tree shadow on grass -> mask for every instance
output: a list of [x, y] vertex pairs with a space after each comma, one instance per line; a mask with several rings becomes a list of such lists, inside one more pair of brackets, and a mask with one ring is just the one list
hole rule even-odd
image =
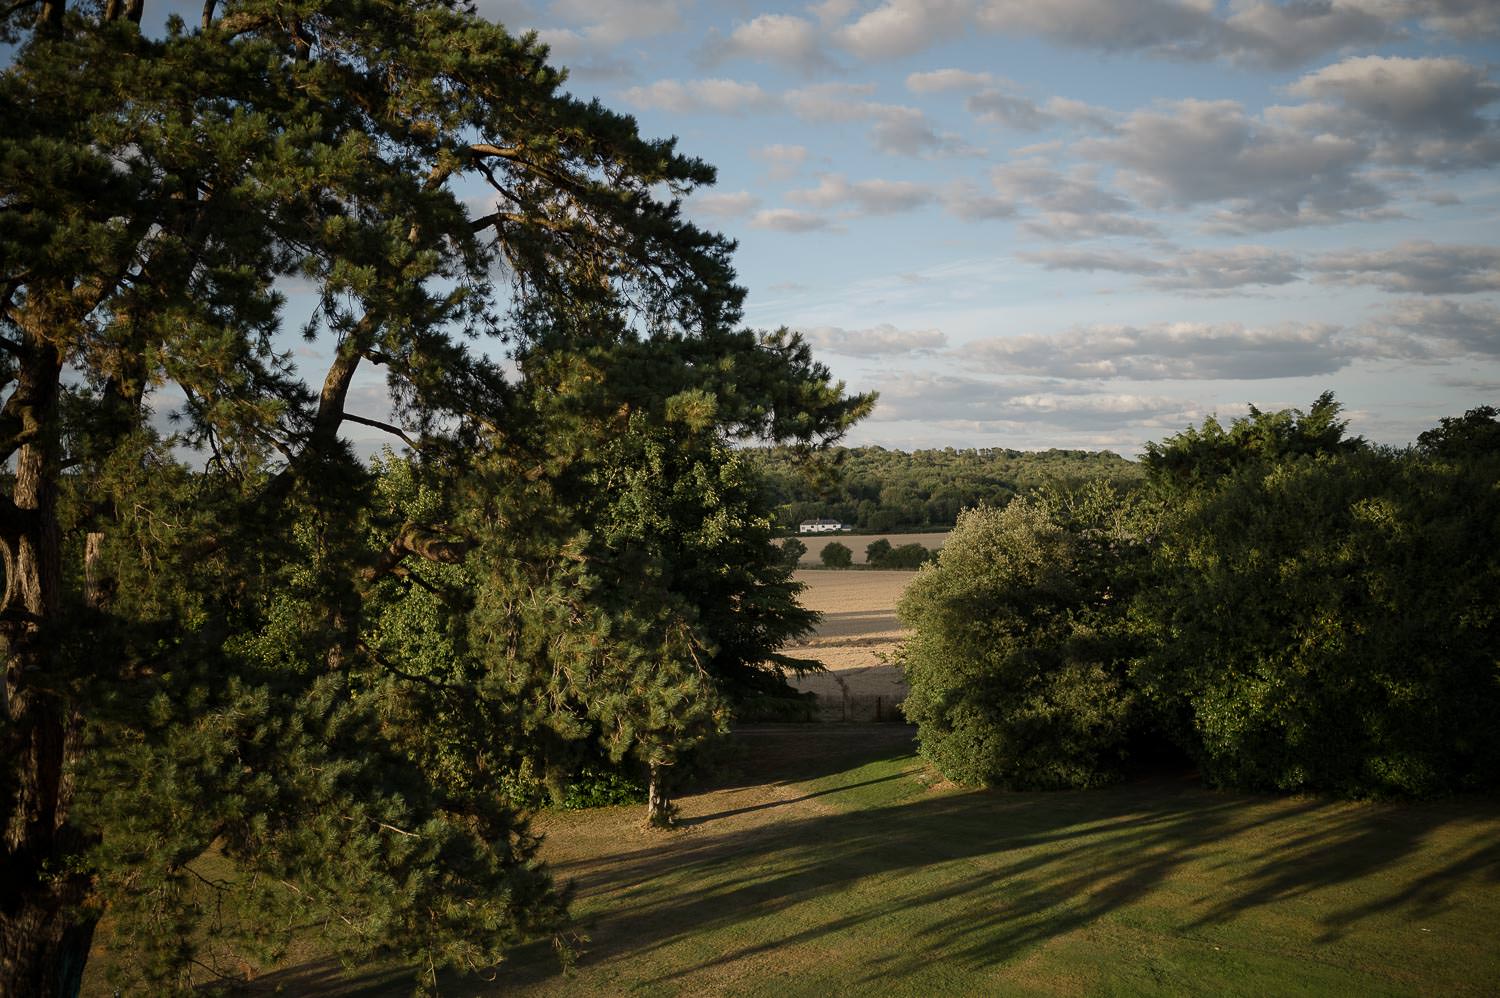
[[[1173, 931], [1185, 933], [1229, 922], [1256, 910], [1327, 891], [1312, 907], [1304, 936], [1308, 945], [1334, 939], [1377, 913], [1438, 911], [1463, 889], [1500, 880], [1500, 846], [1493, 844], [1500, 811], [1490, 800], [1399, 807], [1215, 793], [1160, 779], [1104, 791], [1051, 794], [949, 793], [883, 807], [778, 822], [732, 838], [600, 856], [579, 886], [591, 899], [587, 965], [629, 960], [663, 967], [641, 985], [684, 988], [695, 973], [803, 948], [859, 948], [859, 938], [880, 931], [905, 940], [896, 951], [864, 956], [867, 984], [918, 972], [938, 959], [973, 971], [1005, 964], [1039, 945], [1139, 903], [1156, 903], [1178, 914]], [[672, 946], [706, 932], [739, 942], [716, 957], [668, 965]], [[1455, 841], [1446, 863], [1415, 862], [1435, 833], [1454, 822], [1485, 826]], [[545, 980], [546, 969], [521, 959], [508, 980], [517, 985]]]
[[[811, 814], [777, 804], [720, 811], [699, 817], [693, 830], [611, 850], [557, 868], [579, 890], [581, 925], [588, 936], [577, 979], [562, 978], [546, 944], [523, 947], [494, 983], [455, 975], [441, 985], [444, 994], [488, 995], [533, 987], [565, 994], [646, 989], [686, 992], [746, 964], [763, 972], [818, 955], [860, 953], [842, 982], [872, 988], [939, 964], [973, 973], [1011, 963], [1047, 943], [1125, 911], [1150, 912], [1166, 935], [1190, 937], [1272, 908], [1307, 947], [1338, 938], [1371, 919], [1396, 913], [1417, 918], [1461, 903], [1481, 904], [1475, 924], [1499, 915], [1500, 807], [1492, 800], [1468, 799], [1399, 806], [1211, 792], [1182, 779], [1153, 778], [1101, 791], [1047, 793], [927, 792], [907, 778], [920, 770], [914, 759], [892, 761], [893, 740], [864, 752], [884, 763], [836, 787], [818, 786], [803, 797], [847, 809]], [[816, 738], [793, 746], [780, 757], [792, 771], [848, 772], [848, 761], [806, 760]], [[838, 756], [841, 736], [829, 734], [822, 744]]]

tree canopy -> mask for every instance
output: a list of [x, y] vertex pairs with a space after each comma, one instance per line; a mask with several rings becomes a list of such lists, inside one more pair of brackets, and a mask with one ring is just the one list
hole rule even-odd
[[[766, 648], [803, 627], [784, 568], [768, 568], [770, 529], [726, 444], [741, 437], [817, 445], [836, 439], [872, 400], [846, 396], [796, 336], [742, 331], [730, 242], [683, 219], [679, 198], [714, 178], [710, 166], [638, 134], [633, 119], [570, 96], [535, 37], [514, 37], [458, 2], [208, 2], [193, 26], [173, 16], [160, 38], [141, 33], [143, 2], [7, 4], [0, 31], [17, 48], [0, 81], [0, 455], [13, 464], [0, 505], [5, 675], [0, 713], [0, 848], [0, 991], [44, 995], [73, 992], [100, 912], [135, 930], [132, 971], [159, 986], [182, 983], [189, 960], [211, 957], [211, 939], [241, 929], [273, 947], [289, 913], [320, 923], [345, 955], [384, 946], [427, 964], [492, 965], [510, 945], [561, 925], [562, 903], [534, 861], [535, 841], [494, 782], [537, 744], [584, 736], [659, 764], [716, 725], [728, 681], [779, 673]], [[248, 874], [209, 885], [267, 916], [205, 929], [192, 890], [195, 859], [211, 846]], [[344, 439], [350, 423], [387, 431], [409, 454], [376, 475]], [[641, 463], [718, 490], [714, 502], [631, 475]], [[360, 411], [367, 371], [382, 377], [392, 413]], [[763, 553], [728, 570], [746, 544]]]
[[914, 631], [901, 653], [912, 692], [906, 706], [927, 756], [954, 779], [1012, 786], [1085, 786], [1117, 775], [1129, 757], [1157, 757], [1170, 741], [1216, 786], [1360, 795], [1424, 795], [1495, 787], [1500, 641], [1494, 595], [1500, 581], [1500, 423], [1492, 406], [1444, 419], [1408, 449], [1383, 448], [1348, 436], [1338, 403], [1325, 393], [1306, 411], [1252, 412], [1224, 427], [1213, 418], [1146, 449], [1147, 490], [1129, 498], [1092, 491], [1065, 501], [1029, 501], [967, 513], [930, 568], [908, 590], [899, 609]]

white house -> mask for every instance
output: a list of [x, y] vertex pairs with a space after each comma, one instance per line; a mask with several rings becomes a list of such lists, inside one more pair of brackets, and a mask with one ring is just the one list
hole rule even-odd
[[825, 519], [816, 519], [801, 522], [799, 526], [799, 532], [803, 534], [836, 532], [846, 528], [839, 520]]

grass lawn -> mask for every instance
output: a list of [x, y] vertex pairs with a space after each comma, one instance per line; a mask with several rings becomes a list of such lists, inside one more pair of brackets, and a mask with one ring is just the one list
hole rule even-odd
[[[1206, 792], [1190, 778], [1152, 778], [1105, 791], [1011, 794], [965, 790], [942, 784], [911, 754], [910, 729], [890, 725], [765, 727], [743, 733], [743, 776], [683, 798], [683, 828], [662, 834], [640, 831], [635, 807], [547, 815], [547, 852], [560, 879], [574, 882], [584, 950], [575, 971], [563, 976], [545, 945], [525, 949], [490, 982], [472, 977], [444, 981], [444, 994], [593, 995], [642, 994], [820, 995], [1117, 994], [1494, 994], [1500, 991], [1500, 802], [1472, 798], [1404, 806]], [[382, 971], [348, 974], [314, 963], [260, 978], [254, 991], [397, 994], [411, 987]]]

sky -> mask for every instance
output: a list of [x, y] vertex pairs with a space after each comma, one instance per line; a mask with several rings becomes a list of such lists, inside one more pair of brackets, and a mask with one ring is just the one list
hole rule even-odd
[[568, 90], [635, 116], [646, 137], [677, 136], [680, 151], [716, 165], [719, 181], [686, 201], [690, 217], [739, 241], [736, 262], [752, 327], [798, 329], [850, 390], [881, 392], [877, 410], [846, 441], [890, 447], [1106, 448], [1129, 455], [1206, 417], [1307, 405], [1329, 389], [1345, 404], [1351, 431], [1379, 443], [1406, 444], [1441, 418], [1500, 401], [1500, 0], [840, 0], [782, 5], [694, 0], [479, 0], [479, 12], [516, 31], [535, 30], [569, 71]]

